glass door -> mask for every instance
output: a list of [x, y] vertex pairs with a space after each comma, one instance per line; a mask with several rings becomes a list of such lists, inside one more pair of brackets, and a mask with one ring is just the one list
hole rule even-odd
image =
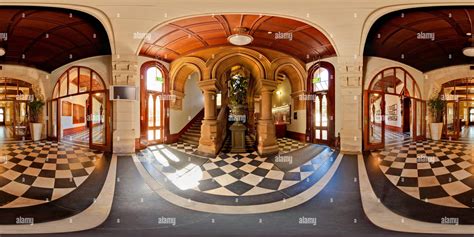
[[161, 93], [148, 92], [147, 115], [148, 113], [148, 143], [162, 143], [163, 131], [163, 102], [161, 98]]
[[57, 124], [58, 116], [57, 111], [58, 107], [57, 106], [58, 100], [52, 100], [47, 103], [48, 117], [48, 124], [49, 122], [48, 131], [48, 137], [54, 141], [58, 141], [58, 122]]
[[445, 106], [444, 125], [444, 135], [446, 139], [453, 140], [457, 140], [459, 137], [459, 118], [458, 103], [454, 101], [448, 101]]
[[313, 143], [318, 143], [327, 144], [328, 142], [328, 106], [327, 95], [325, 94], [314, 94], [315, 98], [314, 103], [314, 123], [313, 130], [314, 136]]
[[107, 92], [98, 92], [90, 94], [88, 102], [89, 103], [88, 107], [89, 109], [88, 113], [89, 133], [90, 147], [96, 149], [107, 150], [107, 141], [108, 121], [108, 115]]
[[364, 109], [365, 119], [364, 123], [365, 127], [365, 132], [366, 136], [365, 143], [365, 149], [367, 150], [380, 149], [384, 147], [385, 137], [385, 119], [384, 121], [385, 113], [385, 97], [383, 93], [377, 92], [371, 92], [367, 91], [365, 94], [365, 103], [366, 105]]

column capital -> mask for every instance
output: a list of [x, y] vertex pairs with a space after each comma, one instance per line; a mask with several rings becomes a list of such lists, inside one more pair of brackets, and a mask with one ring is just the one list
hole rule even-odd
[[215, 79], [210, 79], [206, 80], [200, 81], [197, 83], [200, 89], [204, 91], [217, 91], [217, 80]]
[[276, 81], [264, 79], [262, 79], [260, 80], [261, 84], [261, 91], [264, 92], [273, 92], [276, 88], [278, 84], [278, 82]]

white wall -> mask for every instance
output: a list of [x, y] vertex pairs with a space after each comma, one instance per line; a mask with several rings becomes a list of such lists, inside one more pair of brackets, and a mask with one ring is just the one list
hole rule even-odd
[[[393, 126], [401, 128], [402, 124], [401, 109], [401, 103], [400, 98], [399, 96], [389, 95], [385, 95], [385, 104], [386, 104], [385, 108], [385, 112], [386, 116], [385, 123], [386, 125]], [[397, 111], [397, 116], [395, 121], [389, 120], [389, 107], [393, 105], [396, 105]]]
[[197, 84], [199, 79], [197, 73], [193, 73], [190, 77], [185, 83], [184, 94], [182, 105], [182, 110], [177, 110], [171, 109], [170, 118], [170, 133], [173, 134], [179, 133], [181, 129], [185, 127], [188, 122], [193, 118], [203, 109], [204, 105], [204, 98], [200, 89]]

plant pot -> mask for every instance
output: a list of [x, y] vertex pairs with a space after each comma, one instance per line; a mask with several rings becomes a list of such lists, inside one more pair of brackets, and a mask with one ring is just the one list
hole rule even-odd
[[431, 135], [431, 139], [436, 141], [440, 140], [442, 135], [443, 123], [431, 123], [430, 125]]
[[42, 130], [43, 124], [41, 123], [30, 123], [30, 127], [31, 137], [33, 141], [37, 141], [41, 139]]

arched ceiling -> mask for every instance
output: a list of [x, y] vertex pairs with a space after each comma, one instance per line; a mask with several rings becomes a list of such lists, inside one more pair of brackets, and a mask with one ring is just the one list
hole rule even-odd
[[419, 8], [397, 11], [386, 15], [377, 20], [370, 30], [365, 46], [364, 56], [376, 56], [390, 59], [404, 63], [420, 70], [424, 72], [439, 68], [455, 65], [474, 63], [474, 59], [463, 55], [462, 50], [468, 43], [469, 37], [467, 33], [474, 34], [474, 7], [441, 7]]
[[97, 19], [85, 13], [73, 10], [44, 7], [12, 7], [2, 6], [0, 9], [0, 47], [4, 48], [6, 52], [5, 56], [0, 56], [0, 64], [18, 64], [37, 68], [49, 72], [57, 68], [70, 62], [89, 57], [100, 55], [107, 55], [111, 54], [109, 40], [105, 29]]
[[[324, 58], [336, 55], [335, 50], [326, 36], [314, 27], [302, 22], [286, 18], [260, 15], [236, 14], [228, 14], [226, 15], [213, 15], [189, 18], [173, 22], [159, 28], [149, 34], [145, 39], [145, 41], [140, 51], [140, 55], [158, 58], [170, 62], [177, 58], [199, 50], [214, 47], [232, 45], [227, 41], [227, 37], [235, 33], [234, 29], [238, 27], [244, 27], [249, 29], [249, 33], [254, 39], [252, 43], [246, 46], [253, 47], [259, 47], [273, 49], [293, 56], [305, 62], [309, 62], [319, 58]], [[292, 33], [292, 39], [276, 39], [277, 32], [286, 33]]]

